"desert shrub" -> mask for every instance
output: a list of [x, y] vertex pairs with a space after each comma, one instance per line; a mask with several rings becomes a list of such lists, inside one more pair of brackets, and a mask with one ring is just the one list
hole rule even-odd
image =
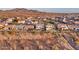
[[36, 30], [31, 30], [30, 33], [35, 34], [36, 34]]

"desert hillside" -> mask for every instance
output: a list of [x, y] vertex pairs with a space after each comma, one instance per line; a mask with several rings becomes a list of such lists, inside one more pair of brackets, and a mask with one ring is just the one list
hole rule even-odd
[[22, 8], [18, 8], [20, 9], [17, 8], [15, 9], [10, 10], [6, 10], [4, 11], [0, 10], [0, 16], [7, 17], [19, 16], [20, 17], [25, 17], [32, 16], [30, 17], [34, 16], [33, 17], [41, 16], [42, 17], [47, 16], [52, 17], [66, 15], [63, 13], [54, 13], [42, 12], [35, 10], [30, 10]]

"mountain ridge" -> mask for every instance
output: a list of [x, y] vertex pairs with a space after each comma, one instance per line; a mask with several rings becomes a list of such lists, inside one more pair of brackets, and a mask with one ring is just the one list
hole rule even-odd
[[13, 8], [15, 9], [7, 10], [0, 10], [0, 16], [3, 17], [11, 17], [15, 16], [16, 18], [16, 16], [23, 17], [30, 17], [28, 16], [37, 17], [39, 16], [42, 17], [44, 16], [44, 17], [48, 16], [49, 17], [62, 16], [69, 14], [71, 14], [78, 15], [79, 13], [57, 13], [51, 12], [53, 13], [47, 12], [43, 12], [36, 10], [31, 10], [33, 9], [28, 10], [30, 9], [20, 8]]

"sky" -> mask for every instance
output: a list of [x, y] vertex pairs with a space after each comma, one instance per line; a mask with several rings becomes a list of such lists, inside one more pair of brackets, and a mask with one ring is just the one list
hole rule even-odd
[[[51, 12], [64, 13], [79, 13], [79, 8], [27, 8], [25, 9], [30, 9], [35, 10], [47, 12]], [[8, 10], [12, 8], [10, 8], [0, 8], [0, 10]]]

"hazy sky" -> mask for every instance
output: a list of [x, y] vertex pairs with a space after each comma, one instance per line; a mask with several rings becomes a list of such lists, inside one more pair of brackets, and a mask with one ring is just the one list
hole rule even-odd
[[[66, 12], [70, 13], [68, 12], [73, 13], [79, 13], [79, 8], [30, 8], [31, 9], [42, 11], [49, 12], [54, 12], [65, 13], [63, 12], [68, 13]], [[2, 10], [4, 10], [9, 9], [9, 8], [0, 8]], [[29, 8], [25, 8], [28, 9], [29, 9]], [[10, 9], [11, 9], [12, 8], [10, 8]]]

